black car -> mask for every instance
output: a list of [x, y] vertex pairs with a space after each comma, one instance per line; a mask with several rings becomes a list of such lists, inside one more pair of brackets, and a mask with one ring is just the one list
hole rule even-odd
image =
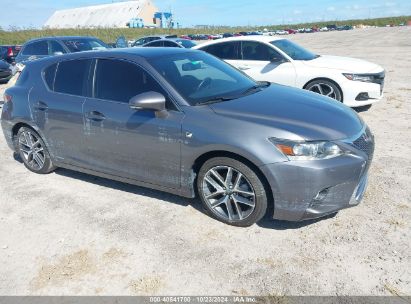
[[10, 64], [11, 64], [15, 62], [15, 59], [19, 53], [21, 49], [21, 46], [19, 45], [1, 45], [0, 48], [0, 60], [4, 60]]
[[12, 70], [10, 64], [3, 60], [0, 60], [0, 83], [7, 83], [10, 79], [12, 76]]

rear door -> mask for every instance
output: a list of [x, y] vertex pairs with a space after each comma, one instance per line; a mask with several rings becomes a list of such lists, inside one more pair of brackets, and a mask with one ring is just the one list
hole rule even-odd
[[30, 104], [34, 120], [44, 135], [51, 152], [58, 161], [74, 165], [81, 165], [84, 156], [82, 150], [84, 133], [83, 114], [83, 106], [87, 92], [87, 84], [89, 76], [91, 64], [91, 59], [76, 59], [53, 64], [45, 69], [42, 76], [47, 88], [43, 86], [35, 86], [30, 93]]
[[232, 42], [228, 42], [213, 44], [207, 47], [200, 49], [207, 52], [227, 62], [237, 68], [238, 68], [242, 65], [241, 58], [241, 42], [237, 41], [230, 41]]
[[[172, 188], [180, 188], [180, 166], [181, 126], [184, 114], [178, 110], [171, 99], [159, 84], [145, 69], [131, 62], [115, 59], [100, 59], [96, 61], [93, 98], [87, 98], [84, 106], [85, 152], [87, 156], [87, 167], [102, 172]], [[128, 103], [132, 96], [149, 91], [153, 91], [161, 93], [168, 98], [167, 107], [168, 111], [166, 116], [160, 116], [152, 110], [139, 110], [131, 109]]]

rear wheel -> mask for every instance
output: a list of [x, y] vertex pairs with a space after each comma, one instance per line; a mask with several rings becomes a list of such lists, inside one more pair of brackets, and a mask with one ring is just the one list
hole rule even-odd
[[198, 192], [205, 208], [209, 214], [220, 221], [231, 225], [245, 227], [250, 226], [259, 221], [265, 215], [267, 208], [267, 195], [265, 189], [261, 180], [254, 170], [247, 165], [234, 159], [223, 157], [209, 159], [200, 170], [197, 182]]
[[305, 89], [334, 99], [338, 101], [342, 102], [342, 93], [339, 87], [334, 83], [328, 80], [324, 79], [320, 79], [312, 81], [306, 85]]
[[31, 129], [26, 127], [19, 128], [17, 135], [17, 145], [18, 153], [23, 162], [27, 169], [33, 172], [40, 174], [47, 174], [55, 170], [56, 168], [52, 163], [51, 159], [45, 144], [41, 138], [38, 133]]

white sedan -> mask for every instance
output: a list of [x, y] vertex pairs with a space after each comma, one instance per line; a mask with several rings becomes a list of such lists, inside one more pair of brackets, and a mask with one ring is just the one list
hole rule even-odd
[[309, 90], [338, 100], [351, 107], [358, 107], [372, 104], [382, 98], [385, 74], [384, 69], [380, 66], [363, 60], [344, 57], [316, 55], [291, 41], [286, 39], [263, 36], [241, 36], [209, 42], [199, 45], [193, 48], [205, 51], [224, 60], [247, 74], [258, 81], [268, 81]]

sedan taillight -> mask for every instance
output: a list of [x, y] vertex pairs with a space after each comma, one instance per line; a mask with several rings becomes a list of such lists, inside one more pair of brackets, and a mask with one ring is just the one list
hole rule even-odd
[[13, 51], [11, 47], [9, 47], [7, 53], [7, 57], [13, 57], [14, 55]]

